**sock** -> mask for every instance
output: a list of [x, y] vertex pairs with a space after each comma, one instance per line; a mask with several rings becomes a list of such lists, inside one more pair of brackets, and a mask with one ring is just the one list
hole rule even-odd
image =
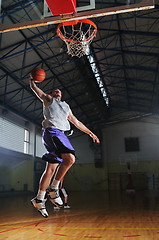
[[36, 195], [37, 199], [41, 200], [45, 200], [44, 199], [46, 193], [46, 191], [39, 190], [37, 196]]
[[54, 189], [59, 189], [59, 187], [60, 181], [55, 179], [54, 180], [52, 184], [51, 183], [51, 188]]

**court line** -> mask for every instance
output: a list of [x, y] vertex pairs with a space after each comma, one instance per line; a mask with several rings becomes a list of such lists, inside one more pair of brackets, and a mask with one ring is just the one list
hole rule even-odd
[[125, 237], [138, 237], [143, 235], [130, 235], [132, 236], [128, 235], [130, 236], [122, 236]]
[[84, 236], [84, 238], [99, 238], [97, 239], [102, 238], [102, 237], [89, 236]]
[[[92, 227], [69, 227], [61, 226], [63, 227], [59, 226], [61, 227], [55, 226], [56, 227], [50, 226], [42, 226], [42, 228], [47, 228], [45, 229], [49, 228], [47, 229], [51, 228], [55, 228], [55, 229], [57, 228], [62, 229], [60, 228], [73, 229], [92, 229], [107, 230], [126, 230], [124, 229], [129, 230], [154, 230], [159, 229], [159, 227], [155, 228], [151, 228], [147, 227], [148, 228], [144, 227], [146, 228], [135, 228], [137, 227], [131, 228], [123, 228], [117, 227], [111, 228], [107, 227], [109, 228], [106, 227], [102, 228], [94, 227], [90, 228]], [[22, 226], [21, 227], [11, 228], [13, 229], [4, 230], [0, 232], [1, 233], [5, 231], [10, 231], [22, 228], [28, 228], [28, 229], [30, 228], [31, 229], [35, 227], [33, 226], [34, 227]], [[12, 226], [7, 226], [10, 227]]]
[[62, 236], [67, 236], [69, 235], [59, 234], [54, 233], [53, 235]]
[[41, 229], [36, 229], [42, 232], [46, 232]]

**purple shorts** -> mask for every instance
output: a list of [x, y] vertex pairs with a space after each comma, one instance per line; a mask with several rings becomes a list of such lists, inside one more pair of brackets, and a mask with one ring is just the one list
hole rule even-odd
[[66, 135], [61, 131], [57, 129], [52, 127], [49, 127], [45, 129], [42, 136], [43, 142], [44, 145], [47, 151], [42, 157], [42, 159], [48, 162], [53, 163], [60, 163], [63, 161], [61, 157], [61, 154], [64, 153], [71, 153], [74, 155], [75, 155], [75, 151]]

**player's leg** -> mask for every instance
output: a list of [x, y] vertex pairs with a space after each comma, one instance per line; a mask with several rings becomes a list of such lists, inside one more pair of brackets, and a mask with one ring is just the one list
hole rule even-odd
[[69, 153], [64, 153], [60, 155], [62, 156], [63, 161], [60, 165], [54, 179], [52, 185], [51, 183], [51, 187], [47, 192], [50, 197], [51, 202], [55, 205], [59, 207], [61, 207], [63, 206], [63, 202], [59, 194], [59, 186], [61, 179], [62, 179], [73, 164], [75, 161], [75, 156], [73, 154]]
[[[60, 165], [56, 174], [55, 179], [56, 181], [60, 182], [64, 177], [67, 172], [71, 167], [74, 164], [75, 160], [75, 156], [73, 154], [69, 153], [62, 153], [61, 156], [63, 160], [63, 161]], [[55, 186], [57, 185], [56, 184], [55, 183], [54, 188], [59, 188]]]
[[54, 164], [47, 162], [46, 165], [45, 171], [43, 173], [40, 180], [39, 187], [39, 191], [45, 191], [46, 193], [46, 188], [49, 186], [54, 173], [55, 173], [55, 171], [59, 164]]
[[36, 197], [31, 200], [32, 203], [35, 208], [40, 212], [43, 217], [48, 217], [48, 213], [47, 213], [45, 205], [46, 199], [45, 200], [46, 189], [49, 185], [55, 171], [58, 165], [59, 164], [52, 164], [47, 162], [45, 170], [42, 175], [39, 184], [39, 189]]
[[63, 195], [64, 199], [64, 208], [66, 209], [70, 209], [70, 206], [68, 204], [68, 195], [64, 187], [60, 189]]

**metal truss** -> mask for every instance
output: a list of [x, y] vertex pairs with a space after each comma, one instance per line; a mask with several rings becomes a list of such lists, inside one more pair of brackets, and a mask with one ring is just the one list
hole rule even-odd
[[[23, 30], [1, 34], [0, 45], [1, 45], [0, 72], [0, 104], [4, 107], [12, 110], [27, 119], [34, 122], [39, 125], [42, 120], [42, 108], [41, 103], [29, 87], [29, 79], [31, 70], [36, 67], [42, 67], [46, 72], [46, 80], [39, 85], [42, 90], [49, 93], [53, 87], [62, 89], [64, 100], [70, 104], [75, 115], [82, 121], [91, 125], [95, 124], [97, 126], [106, 122], [112, 121], [113, 116], [117, 116], [124, 111], [132, 111], [132, 114], [137, 111], [143, 114], [148, 112], [157, 111], [159, 82], [158, 71], [159, 73], [159, 49], [158, 38], [159, 34], [158, 27], [158, 19], [159, 10], [156, 8], [152, 10], [108, 16], [92, 19], [98, 25], [98, 32], [96, 37], [90, 47], [96, 64], [109, 99], [109, 112], [102, 118], [103, 110], [103, 105], [100, 107], [95, 95], [92, 97], [93, 87], [90, 82], [85, 81], [93, 76], [88, 63], [83, 65], [84, 57], [80, 60], [76, 58], [71, 58], [67, 53], [66, 45], [56, 36], [56, 25]], [[30, 8], [34, 5], [42, 4], [42, 1], [36, 1], [27, 0], [12, 2], [11, 6], [2, 8], [2, 22], [6, 22], [19, 23], [24, 14], [24, 20], [31, 20], [35, 18], [31, 14]], [[80, 66], [85, 67], [86, 76], [84, 77]], [[96, 91], [100, 88], [96, 86]], [[19, 14], [22, 10], [23, 14]]]

